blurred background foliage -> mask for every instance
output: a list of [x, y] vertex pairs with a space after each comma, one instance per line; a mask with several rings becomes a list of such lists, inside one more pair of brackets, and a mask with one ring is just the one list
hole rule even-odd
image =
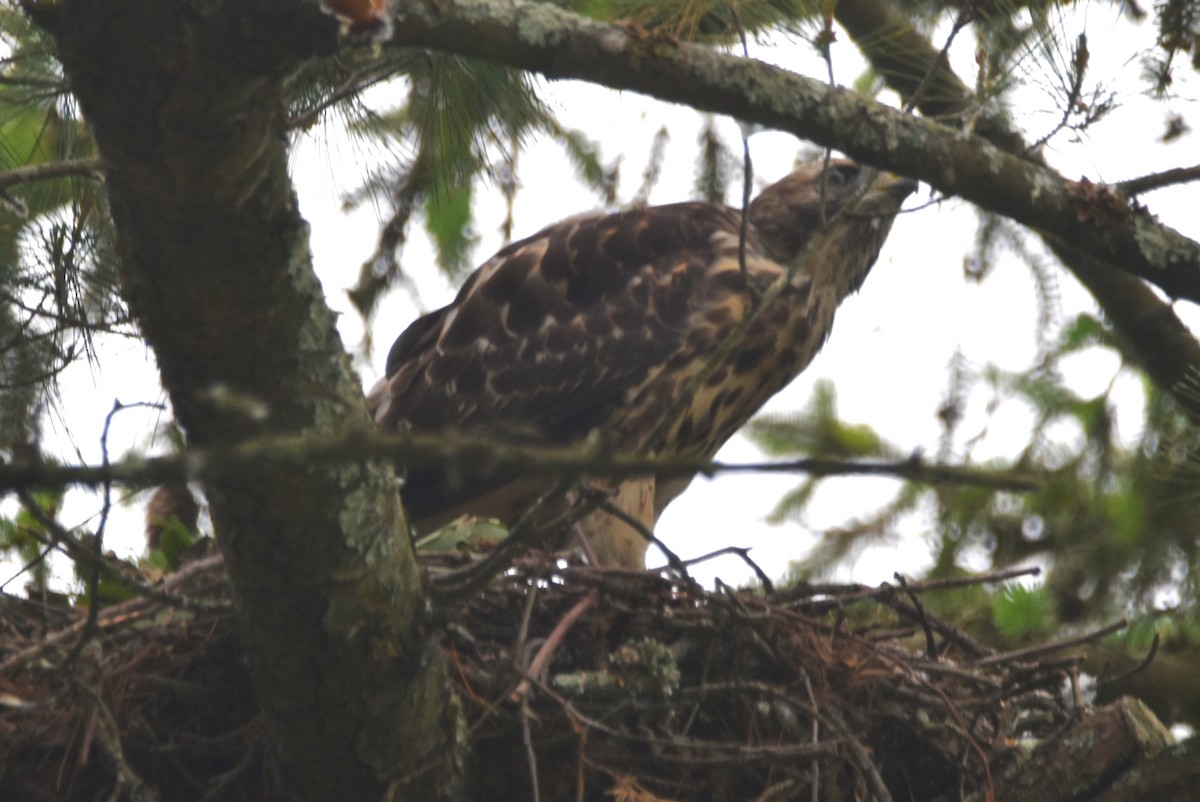
[[[983, 467], [1038, 478], [1040, 490], [1023, 494], [972, 487], [898, 483], [891, 499], [826, 533], [813, 553], [788, 570], [792, 581], [817, 580], [900, 526], [919, 527], [931, 551], [931, 578], [1032, 562], [1046, 569], [1042, 581], [985, 592], [977, 588], [938, 595], [937, 609], [985, 636], [1019, 642], [1088, 628], [1126, 615], [1134, 620], [1123, 645], [1111, 642], [1095, 661], [1122, 666], [1162, 635], [1162, 664], [1197, 665], [1198, 546], [1200, 437], [1165, 389], [1144, 381], [1144, 419], [1137, 435], [1122, 438], [1116, 430], [1110, 390], [1082, 397], [1063, 379], [1062, 360], [1085, 351], [1108, 351], [1136, 373], [1124, 336], [1100, 314], [1085, 313], [1065, 321], [1055, 318], [1058, 265], [1029, 246], [1023, 230], [981, 211], [974, 250], [964, 257], [964, 281], [986, 281], [1000, 255], [1018, 255], [1038, 287], [1040, 357], [1020, 371], [957, 360], [948, 366], [944, 402], [933, 411], [943, 432], [935, 454], [909, 455], [861, 422], [841, 420], [834, 386], [819, 383], [806, 407], [795, 415], [759, 418], [747, 430], [752, 440], [771, 457], [904, 460], [910, 458]], [[512, 201], [520, 190], [521, 148], [535, 135], [556, 141], [600, 205], [646, 203], [672, 132], [659, 130], [642, 164], [640, 189], [623, 202], [616, 193], [623, 162], [606, 162], [590, 133], [564, 127], [540, 95], [542, 83], [527, 73], [456, 56], [361, 45], [306, 65], [288, 80], [290, 125], [295, 133], [333, 124], [388, 154], [346, 198], [347, 207], [377, 203], [383, 219], [375, 252], [362, 266], [349, 297], [367, 322], [386, 293], [413, 290], [425, 267], [406, 264], [404, 246], [416, 226], [423, 226], [435, 244], [438, 271], [458, 283], [476, 263], [473, 205], [479, 186], [499, 187], [510, 205], [504, 236], [512, 237]], [[15, 2], [0, 0], [0, 450], [8, 461], [43, 459], [38, 438], [47, 411], [59, 401], [56, 377], [69, 363], [94, 359], [90, 341], [98, 333], [139, 336], [119, 296], [118, 254], [96, 152], [46, 36], [30, 25]], [[1080, 136], [1119, 102], [1088, 70], [1094, 58], [1085, 36], [1065, 33], [1062, 0], [875, 0], [941, 46], [951, 37], [973, 37], [979, 71], [971, 85], [979, 107], [1004, 115], [1015, 87], [1035, 80], [1059, 105], [1055, 123], [1028, 134], [1037, 147], [1059, 136]], [[739, 50], [744, 40], [784, 40], [826, 53], [830, 43], [848, 34], [834, 23], [835, 0], [557, 0], [555, 5], [657, 34]], [[1111, 0], [1134, 23], [1157, 30], [1156, 47], [1140, 59], [1144, 90], [1162, 102], [1165, 148], [1191, 127], [1171, 90], [1181, 72], [1200, 69], [1200, 7], [1189, 0], [1164, 0], [1147, 7], [1131, 0]], [[1015, 403], [1033, 412], [1033, 426], [1011, 460], [974, 460], [973, 447], [983, 432], [963, 430], [966, 398], [982, 390], [990, 394], [989, 415]], [[57, 540], [27, 509], [0, 518], [0, 546], [23, 571], [0, 579], [12, 593], [17, 575], [32, 596], [49, 593], [45, 557]], [[693, 195], [713, 201], [741, 194], [743, 146], [723, 141], [710, 118], [701, 132]], [[1195, 722], [1200, 712], [1200, 679], [1194, 676], [1157, 709], [1168, 719]], [[774, 510], [775, 521], [802, 520], [823, 479], [802, 477]], [[166, 571], [193, 536], [172, 529], [166, 551], [151, 556], [151, 565]], [[872, 68], [849, 81], [862, 92], [881, 92], [889, 76]], [[403, 86], [402, 98], [382, 109], [368, 101], [373, 86]], [[62, 496], [37, 493], [36, 504], [53, 517]]]

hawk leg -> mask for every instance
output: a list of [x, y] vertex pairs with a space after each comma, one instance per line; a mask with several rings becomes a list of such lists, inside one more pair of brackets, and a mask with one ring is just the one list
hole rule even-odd
[[[596, 510], [582, 520], [580, 529], [598, 565], [639, 570], [645, 570], [645, 555], [650, 543], [638, 528], [603, 510]], [[610, 485], [595, 483], [592, 487], [610, 494], [611, 502], [632, 518], [639, 522], [646, 532], [652, 532], [656, 521], [655, 508], [655, 481], [653, 477], [624, 480], [614, 491]]]

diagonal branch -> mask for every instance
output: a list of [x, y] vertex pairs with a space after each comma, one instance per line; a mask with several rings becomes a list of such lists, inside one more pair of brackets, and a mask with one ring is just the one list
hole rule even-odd
[[11, 187], [24, 183], [71, 176], [79, 176], [98, 180], [102, 178], [103, 162], [98, 158], [79, 158], [26, 165], [0, 172], [0, 194]]
[[1132, 196], [1184, 183], [1200, 180], [1200, 164], [1184, 168], [1175, 168], [1123, 181], [1116, 185], [1117, 189], [1125, 195]]
[[[1200, 343], [1174, 312], [1149, 286], [1123, 269], [1120, 259], [1083, 249], [1077, 241], [1060, 238], [1034, 226], [1057, 257], [1088, 288], [1132, 352], [1133, 357], [1157, 385], [1169, 391], [1181, 408], [1195, 420], [1200, 420], [1200, 399], [1186, 389], [1185, 382], [1200, 363]], [[937, 89], [918, 100], [918, 106], [924, 114], [955, 118], [979, 114], [983, 105], [942, 59], [932, 45], [889, 0], [840, 0], [836, 16], [891, 87], [904, 96], [926, 81]], [[975, 131], [1005, 150], [1040, 160], [1003, 115], [982, 113], [975, 122]], [[1144, 188], [1135, 182], [1125, 182], [1114, 187], [1125, 196]]]
[[427, 47], [539, 72], [551, 78], [579, 78], [753, 121], [834, 147], [863, 162], [926, 181], [946, 194], [956, 195], [1065, 241], [1096, 258], [1106, 260], [1155, 283], [1172, 296], [1200, 301], [1200, 245], [1126, 202], [1102, 184], [1069, 181], [1041, 164], [1006, 152], [981, 137], [900, 112], [841, 88], [832, 87], [764, 63], [616, 25], [597, 23], [552, 6], [516, 0], [500, 5], [474, 0], [429, 0], [406, 4], [398, 14], [394, 44]]

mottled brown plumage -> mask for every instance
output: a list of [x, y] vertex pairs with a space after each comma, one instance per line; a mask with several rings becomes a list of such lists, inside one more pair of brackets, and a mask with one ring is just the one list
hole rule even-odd
[[159, 549], [163, 531], [169, 526], [172, 519], [176, 520], [191, 534], [196, 535], [200, 508], [191, 492], [184, 483], [168, 483], [158, 487], [148, 500], [145, 511], [145, 535], [147, 550]]
[[[474, 431], [509, 440], [571, 445], [593, 435], [614, 450], [709, 458], [765, 401], [804, 369], [827, 338], [838, 303], [859, 287], [875, 259], [903, 199], [916, 188], [913, 181], [884, 177], [868, 190], [868, 177], [853, 162], [833, 161], [826, 175], [822, 213], [822, 162], [811, 162], [762, 192], [749, 206], [744, 274], [738, 256], [741, 212], [725, 206], [695, 202], [571, 218], [505, 248], [473, 273], [452, 303], [415, 321], [395, 342], [387, 359], [386, 375], [368, 397], [377, 421], [385, 429]], [[467, 512], [512, 520], [544, 486], [514, 477], [449, 476], [438, 470], [412, 470], [406, 480], [403, 497], [417, 531], [427, 531]], [[598, 512], [584, 524], [601, 563], [643, 567], [646, 541], [628, 526]], [[646, 477], [613, 489], [618, 504], [648, 527], [689, 482]], [[740, 342], [685, 403], [677, 403], [693, 379], [766, 289], [791, 270], [785, 289], [748, 326]], [[830, 228], [805, 252], [824, 217]]]

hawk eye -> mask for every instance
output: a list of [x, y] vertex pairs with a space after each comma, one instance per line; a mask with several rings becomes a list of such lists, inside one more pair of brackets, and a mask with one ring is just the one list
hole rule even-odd
[[856, 165], [838, 165], [836, 166], [831, 166], [827, 173], [827, 182], [829, 186], [838, 187], [848, 186], [859, 174], [859, 167]]

